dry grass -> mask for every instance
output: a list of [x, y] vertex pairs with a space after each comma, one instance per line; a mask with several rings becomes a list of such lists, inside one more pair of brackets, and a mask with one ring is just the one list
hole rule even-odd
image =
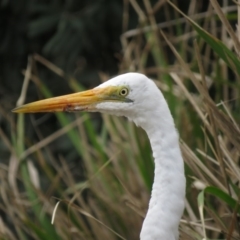
[[[239, 155], [240, 147], [240, 131], [239, 126], [240, 114], [238, 54], [240, 50], [238, 36], [226, 17], [238, 11], [239, 6], [226, 4], [220, 9], [216, 0], [210, 0], [206, 13], [198, 13], [198, 1], [191, 1], [187, 15], [190, 19], [186, 20], [175, 4], [181, 1], [159, 1], [153, 6], [145, 0], [142, 9], [136, 0], [124, 0], [123, 30], [128, 29], [128, 11], [130, 4], [139, 16], [139, 28], [124, 32], [121, 38], [123, 49], [123, 57], [119, 72], [134, 71], [143, 72], [152, 78], [164, 93], [172, 112], [181, 137], [181, 147], [186, 167], [187, 186], [186, 207], [180, 226], [181, 239], [240, 239], [240, 231], [238, 218], [240, 213], [239, 203], [240, 191], [239, 185], [240, 179]], [[0, 107], [1, 114], [7, 121], [12, 122], [12, 136], [8, 135], [0, 128], [1, 141], [11, 154], [9, 161], [0, 164], [1, 192], [0, 208], [5, 217], [0, 217], [0, 239], [110, 239], [139, 239], [139, 233], [148, 202], [154, 168], [152, 160], [149, 142], [144, 132], [125, 120], [103, 115], [103, 123], [100, 129], [96, 130], [94, 119], [88, 114], [78, 114], [74, 115], [58, 114], [56, 116], [61, 128], [49, 136], [41, 136], [41, 123], [33, 126], [40, 139], [36, 144], [25, 135], [24, 123], [25, 115], [14, 116], [7, 113]], [[74, 78], [68, 79], [63, 71], [39, 55], [34, 55], [29, 62], [27, 69], [24, 73], [25, 77], [21, 99], [22, 105], [29, 79], [35, 83], [44, 97], [50, 97], [50, 92], [43, 84], [36, 71], [31, 68], [33, 61], [36, 67], [40, 63], [66, 80], [74, 92], [82, 89]], [[53, 144], [61, 138], [65, 138], [64, 144], [72, 144], [72, 149], [83, 163], [78, 173], [73, 165], [69, 163], [66, 156], [53, 154]], [[222, 46], [215, 38], [220, 39], [233, 53], [236, 59], [227, 52], [221, 52]], [[155, 18], [161, 10], [165, 16], [166, 22], [158, 24]], [[210, 35], [205, 36], [190, 18], [200, 24]], [[60, 202], [54, 217], [54, 225], [50, 225], [52, 214], [58, 200]], [[103, 81], [109, 77], [102, 73], [100, 75]], [[216, 47], [211, 46], [207, 41], [212, 41]]]

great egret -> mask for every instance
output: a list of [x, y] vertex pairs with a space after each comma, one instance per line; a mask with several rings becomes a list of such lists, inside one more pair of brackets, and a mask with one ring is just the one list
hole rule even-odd
[[167, 104], [162, 94], [153, 81], [148, 78], [144, 75], [137, 73], [128, 73], [113, 78], [106, 82], [91, 90], [43, 100], [31, 103], [15, 108], [12, 112], [21, 113], [47, 112], [66, 111], [78, 111], [101, 112], [119, 116], [124, 116], [145, 130], [149, 138], [153, 153], [155, 164], [154, 182], [152, 188], [151, 198], [149, 204], [149, 208], [144, 221], [140, 235], [140, 240], [177, 240], [179, 236], [178, 227], [184, 208], [185, 185], [184, 166], [178, 140], [178, 134], [175, 128], [174, 122]]

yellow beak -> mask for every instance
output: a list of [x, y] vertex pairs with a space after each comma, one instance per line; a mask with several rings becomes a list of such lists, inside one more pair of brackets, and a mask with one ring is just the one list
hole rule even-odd
[[77, 93], [70, 94], [62, 96], [47, 99], [38, 101], [23, 105], [12, 110], [13, 112], [18, 113], [26, 113], [47, 112], [54, 112], [69, 111], [69, 112], [73, 111], [90, 110], [94, 110], [94, 106], [98, 103], [103, 101], [104, 97], [102, 93], [104, 89], [98, 88], [100, 89], [94, 89]]
[[23, 105], [12, 110], [13, 112], [18, 113], [25, 113], [48, 112], [59, 112], [66, 111], [70, 112], [75, 111], [94, 111], [96, 104], [103, 102], [110, 101], [127, 102], [131, 101], [129, 99], [121, 97], [118, 93], [119, 87], [113, 86], [109, 86], [104, 88], [95, 88], [91, 90], [66, 95], [47, 99], [38, 101]]

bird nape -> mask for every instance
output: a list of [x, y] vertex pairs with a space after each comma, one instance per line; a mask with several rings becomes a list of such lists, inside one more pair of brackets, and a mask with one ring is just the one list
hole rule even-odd
[[153, 240], [157, 239], [166, 240], [176, 240], [179, 238], [178, 227], [184, 209], [185, 183], [184, 166], [178, 140], [178, 134], [175, 128], [174, 122], [167, 104], [162, 94], [153, 81], [148, 78], [144, 75], [137, 73], [127, 73], [111, 79], [91, 90], [43, 100], [31, 103], [15, 108], [12, 112], [21, 113], [50, 112], [63, 111], [78, 111], [101, 112], [119, 116], [124, 116], [145, 130], [149, 138], [152, 148], [155, 165], [154, 179], [149, 206], [142, 228], [140, 235], [140, 240]]

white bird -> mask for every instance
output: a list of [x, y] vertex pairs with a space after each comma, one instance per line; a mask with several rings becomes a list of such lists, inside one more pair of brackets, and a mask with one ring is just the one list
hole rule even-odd
[[149, 138], [152, 148], [155, 165], [154, 179], [149, 206], [142, 228], [140, 235], [140, 240], [177, 240], [179, 237], [178, 227], [184, 208], [185, 184], [184, 165], [179, 145], [178, 134], [175, 128], [173, 119], [167, 104], [162, 94], [153, 81], [148, 78], [144, 75], [137, 73], [127, 73], [111, 79], [91, 90], [43, 100], [31, 103], [15, 108], [13, 112], [21, 113], [36, 112], [75, 111], [101, 112], [119, 116], [124, 116], [145, 130]]

